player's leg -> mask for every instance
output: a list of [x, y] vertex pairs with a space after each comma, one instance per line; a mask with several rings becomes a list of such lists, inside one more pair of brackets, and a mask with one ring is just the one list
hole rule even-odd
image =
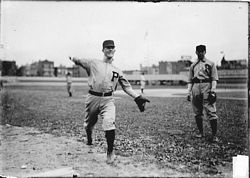
[[68, 83], [67, 84], [67, 91], [70, 97], [70, 92], [69, 94], [70, 90], [70, 87]]
[[69, 87], [69, 96], [72, 97], [72, 87], [70, 82]]
[[102, 126], [105, 132], [105, 135], [107, 143], [107, 163], [109, 164], [113, 163], [115, 159], [115, 155], [113, 149], [114, 149], [115, 131], [115, 110], [114, 99], [111, 97], [107, 97], [102, 99], [101, 108], [101, 110], [100, 114], [103, 120], [103, 122]]
[[205, 107], [206, 115], [207, 115], [209, 119], [212, 132], [212, 136], [211, 140], [216, 142], [218, 141], [217, 134], [217, 121], [218, 117], [215, 111], [216, 110], [214, 105], [216, 104], [211, 105], [209, 104], [205, 104], [204, 109]]
[[141, 93], [143, 94], [145, 86], [145, 82], [141, 83]]
[[93, 96], [89, 94], [88, 94], [86, 98], [85, 105], [85, 116], [84, 125], [87, 136], [87, 145], [91, 145], [93, 144], [92, 135], [93, 129], [98, 119], [99, 109], [99, 107], [100, 97]]
[[197, 127], [199, 131], [199, 133], [195, 136], [199, 138], [203, 137], [204, 133], [203, 132], [203, 98], [198, 84], [194, 84], [192, 90], [192, 106], [195, 116], [195, 120]]
[[114, 149], [115, 132], [115, 131], [116, 130], [107, 130], [106, 132], [105, 130], [105, 135], [107, 143], [107, 163], [111, 163], [114, 162], [115, 156], [113, 149]]
[[212, 141], [218, 141], [218, 138], [216, 137], [217, 133], [217, 121], [218, 117], [216, 113], [216, 106], [214, 102], [214, 104], [210, 104], [207, 99], [208, 97], [208, 92], [210, 91], [209, 87], [207, 87], [205, 92], [204, 93], [204, 109], [208, 118], [209, 119], [212, 132]]
[[141, 93], [143, 93], [143, 89], [142, 82], [140, 87]]

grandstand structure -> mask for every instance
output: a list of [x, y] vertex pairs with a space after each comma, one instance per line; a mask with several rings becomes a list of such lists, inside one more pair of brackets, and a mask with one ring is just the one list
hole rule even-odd
[[[156, 84], [163, 85], [185, 85], [187, 84], [188, 76], [188, 71], [183, 71], [178, 74], [170, 74], [148, 75], [144, 75], [146, 80], [146, 84], [151, 85], [158, 85]], [[219, 83], [247, 83], [248, 75], [248, 70], [246, 69], [219, 69], [218, 72], [219, 79]], [[140, 75], [126, 75], [126, 77], [130, 82], [131, 84], [135, 85], [139, 85], [140, 83]]]

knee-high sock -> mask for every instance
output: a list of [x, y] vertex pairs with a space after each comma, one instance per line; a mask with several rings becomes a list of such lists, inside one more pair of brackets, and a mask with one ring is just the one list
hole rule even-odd
[[203, 118], [201, 117], [197, 117], [195, 118], [198, 129], [201, 134], [203, 134]]
[[217, 119], [212, 119], [214, 120], [210, 120], [211, 127], [212, 131], [212, 135], [215, 136], [217, 132]]
[[115, 137], [115, 130], [107, 130], [109, 131], [105, 131], [105, 135], [107, 143], [108, 148], [107, 149], [107, 154], [109, 154], [113, 152], [114, 143]]
[[92, 145], [92, 130], [90, 129], [86, 129], [87, 139], [87, 145]]

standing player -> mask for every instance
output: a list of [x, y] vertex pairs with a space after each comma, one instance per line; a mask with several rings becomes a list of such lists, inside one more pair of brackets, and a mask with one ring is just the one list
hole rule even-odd
[[85, 101], [85, 120], [84, 124], [87, 136], [87, 145], [92, 145], [92, 132], [98, 118], [98, 115], [100, 115], [102, 119], [102, 126], [104, 130], [107, 143], [107, 163], [109, 164], [114, 162], [115, 156], [113, 150], [114, 143], [115, 137], [115, 108], [113, 94], [117, 87], [117, 83], [119, 83], [124, 91], [134, 99], [139, 108], [142, 113], [145, 108], [145, 103], [150, 101], [134, 92], [130, 84], [123, 74], [122, 71], [115, 67], [112, 63], [114, 59], [115, 47], [113, 40], [105, 40], [102, 47], [102, 51], [104, 54], [103, 60], [87, 59], [81, 59], [74, 57], [70, 58], [75, 64], [80, 66], [84, 68], [87, 72], [89, 77], [88, 82], [90, 89]]
[[[200, 46], [196, 46], [196, 54], [198, 57], [197, 61], [192, 64], [189, 71], [188, 86], [188, 94], [187, 99], [192, 101], [192, 105], [195, 116], [196, 123], [198, 128], [199, 132], [196, 136], [200, 138], [204, 136], [203, 129], [203, 109], [205, 110], [206, 114], [209, 118], [212, 131], [212, 141], [217, 142], [218, 138], [216, 137], [217, 129], [217, 120], [218, 116], [216, 114], [216, 108], [215, 103], [211, 103], [209, 100], [209, 96], [211, 93], [215, 93], [217, 83], [218, 79], [217, 68], [213, 62], [205, 58], [206, 50], [206, 46], [202, 45], [198, 45]], [[192, 99], [191, 98], [192, 95]]]
[[140, 78], [141, 89], [140, 87], [141, 91], [142, 95], [143, 93], [143, 89], [144, 91], [146, 81], [144, 76], [144, 72], [142, 72]]
[[4, 81], [0, 80], [0, 92], [3, 88], [3, 82]]
[[67, 87], [67, 91], [69, 95], [69, 97], [72, 97], [72, 81], [71, 74], [69, 71], [66, 76]]

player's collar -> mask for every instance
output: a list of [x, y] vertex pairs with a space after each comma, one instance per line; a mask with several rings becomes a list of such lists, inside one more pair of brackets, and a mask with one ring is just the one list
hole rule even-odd
[[202, 62], [206, 62], [206, 58], [204, 56], [204, 58], [200, 60], [200, 59], [197, 58], [197, 63], [201, 61]]
[[109, 59], [106, 57], [104, 57], [103, 61], [107, 63], [112, 63], [114, 59], [113, 58]]

